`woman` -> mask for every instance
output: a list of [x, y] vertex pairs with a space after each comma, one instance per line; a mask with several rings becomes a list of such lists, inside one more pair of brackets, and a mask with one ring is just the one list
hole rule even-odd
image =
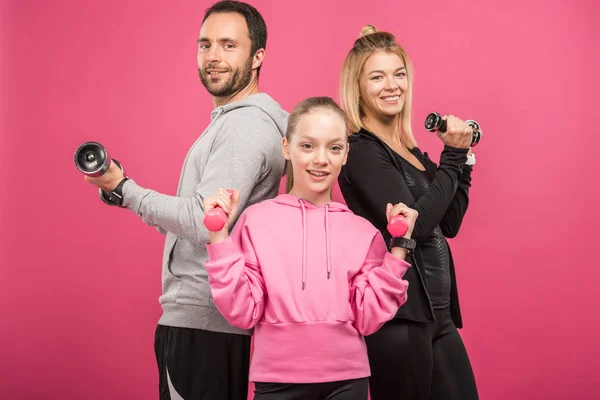
[[[331, 190], [347, 157], [348, 151], [345, 113], [333, 100], [326, 96], [303, 100], [290, 114], [286, 136], [283, 140], [283, 153], [288, 162], [288, 193], [249, 207], [241, 215], [229, 238], [227, 223], [220, 232], [210, 232], [209, 259], [206, 265], [215, 305], [232, 325], [245, 329], [255, 328], [253, 356], [250, 371], [250, 380], [255, 382], [255, 399], [266, 400], [304, 399], [327, 400], [367, 400], [368, 392], [369, 361], [363, 337], [374, 332], [393, 316], [406, 299], [407, 283], [402, 278], [409, 266], [405, 259], [417, 213], [403, 204], [383, 204], [383, 212], [387, 218], [401, 214], [407, 219], [408, 231], [389, 252], [381, 235], [368, 221], [351, 213], [345, 205], [331, 201]], [[205, 211], [220, 206], [232, 219], [236, 212], [238, 192], [231, 197], [222, 188], [204, 202]]]
[[453, 261], [446, 238], [457, 235], [467, 208], [473, 157], [470, 153], [472, 130], [466, 123], [453, 116], [445, 117], [448, 131], [437, 135], [445, 143], [438, 167], [418, 147], [411, 130], [411, 114], [413, 67], [404, 49], [397, 44], [394, 36], [368, 25], [364, 29], [347, 56], [342, 70], [341, 89], [342, 105], [348, 115], [351, 132], [349, 157], [339, 177], [340, 189], [349, 208], [375, 225], [388, 241], [390, 236], [386, 229], [387, 219], [383, 211], [385, 204], [402, 202], [417, 210], [419, 214], [412, 236], [418, 246], [409, 258], [414, 268], [409, 269], [405, 277], [409, 282], [408, 301], [398, 311], [394, 319], [387, 323], [376, 333], [366, 338], [372, 373], [370, 383], [372, 399], [452, 399], [469, 400], [478, 398], [474, 376], [466, 350], [457, 329], [462, 326]]

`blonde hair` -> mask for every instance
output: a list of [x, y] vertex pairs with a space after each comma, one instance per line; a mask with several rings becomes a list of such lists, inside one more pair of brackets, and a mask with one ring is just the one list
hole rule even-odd
[[411, 122], [412, 92], [414, 77], [414, 70], [413, 65], [405, 50], [397, 44], [395, 36], [388, 32], [380, 32], [372, 25], [367, 25], [362, 28], [359, 38], [355, 41], [344, 62], [341, 75], [340, 90], [340, 97], [343, 108], [348, 116], [348, 124], [351, 133], [355, 133], [362, 128], [366, 129], [363, 120], [365, 116], [361, 103], [360, 86], [360, 79], [365, 65], [370, 56], [377, 52], [384, 52], [398, 55], [403, 61], [405, 65], [408, 83], [405, 95], [405, 102], [400, 115], [400, 123], [401, 129], [400, 138], [408, 148], [416, 148], [417, 144], [412, 132]]
[[[347, 119], [346, 115], [340, 106], [330, 97], [323, 96], [321, 97], [311, 97], [304, 100], [297, 104], [289, 115], [287, 128], [286, 131], [286, 138], [289, 144], [293, 135], [295, 134], [297, 126], [302, 116], [314, 111], [321, 110], [331, 111], [342, 119], [344, 126], [347, 126]], [[292, 188], [294, 183], [292, 163], [288, 160], [286, 160], [285, 177], [286, 175], [286, 192], [289, 193]]]

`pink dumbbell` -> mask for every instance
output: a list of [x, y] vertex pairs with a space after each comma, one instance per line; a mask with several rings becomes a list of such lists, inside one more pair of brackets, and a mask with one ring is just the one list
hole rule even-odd
[[394, 237], [400, 237], [404, 236], [408, 229], [408, 225], [403, 215], [396, 215], [392, 216], [388, 222], [387, 228], [389, 233]]
[[[221, 230], [225, 224], [228, 217], [224, 210], [221, 207], [217, 206], [216, 207], [206, 212], [203, 222], [206, 227], [209, 231], [216, 232]], [[233, 196], [233, 190], [226, 189], [230, 196]]]

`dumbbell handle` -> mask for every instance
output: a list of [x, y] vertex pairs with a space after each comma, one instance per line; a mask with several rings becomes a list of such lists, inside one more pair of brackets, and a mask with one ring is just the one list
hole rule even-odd
[[[217, 232], [223, 229], [228, 217], [224, 210], [220, 206], [216, 206], [216, 207], [207, 211], [203, 220], [203, 222], [207, 229], [212, 232]], [[228, 189], [227, 191], [231, 197], [233, 195], [233, 191]]]
[[441, 132], [445, 133], [447, 130], [447, 121], [445, 120], [441, 120], [438, 130]]
[[[430, 132], [434, 132], [439, 131], [443, 133], [447, 132], [447, 121], [442, 119], [442, 116], [436, 112], [431, 112], [427, 117], [425, 121], [425, 128]], [[477, 122], [473, 120], [468, 120], [464, 122], [473, 129], [473, 136], [471, 144], [471, 147], [475, 147], [479, 142], [481, 138], [482, 134], [481, 128]]]
[[387, 228], [389, 233], [394, 237], [401, 237], [405, 235], [408, 229], [408, 225], [403, 215], [395, 215], [390, 218], [388, 222]]

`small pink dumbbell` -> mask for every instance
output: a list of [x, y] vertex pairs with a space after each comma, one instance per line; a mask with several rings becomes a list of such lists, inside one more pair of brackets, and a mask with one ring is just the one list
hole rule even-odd
[[[217, 206], [216, 207], [206, 212], [203, 222], [206, 227], [209, 231], [216, 232], [222, 230], [226, 222], [228, 217], [224, 210], [221, 207]], [[233, 190], [226, 189], [230, 196], [233, 196]]]
[[389, 233], [394, 237], [402, 237], [406, 233], [408, 229], [408, 225], [403, 215], [396, 215], [392, 216], [388, 222], [387, 228]]

